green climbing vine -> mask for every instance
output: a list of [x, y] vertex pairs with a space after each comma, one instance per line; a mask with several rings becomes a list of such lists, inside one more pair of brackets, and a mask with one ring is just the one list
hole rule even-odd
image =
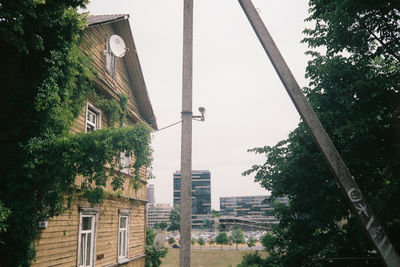
[[[110, 178], [114, 191], [122, 190], [126, 177], [120, 173], [119, 158], [122, 151], [135, 157], [134, 169], [132, 183], [136, 189], [140, 183], [139, 169], [151, 165], [152, 153], [150, 142], [150, 127], [142, 123], [126, 127], [112, 127], [85, 134], [71, 135], [70, 129], [89, 97], [93, 97], [95, 92], [91, 81], [97, 76], [91, 65], [91, 60], [80, 51], [80, 44], [82, 33], [87, 25], [86, 15], [77, 12], [78, 7], [84, 8], [88, 0], [56, 0], [52, 1], [0, 0], [0, 77], [1, 84], [0, 101], [0, 118], [2, 129], [0, 136], [0, 204], [0, 257], [2, 266], [29, 266], [35, 256], [34, 242], [38, 233], [38, 221], [47, 219], [65, 212], [68, 204], [76, 193], [84, 194], [91, 203], [100, 203], [104, 198], [103, 188]], [[128, 96], [120, 95], [119, 100], [107, 99], [103, 96], [98, 97], [99, 106], [107, 116], [111, 127], [124, 122], [127, 110]], [[75, 185], [76, 177], [82, 177], [82, 186]]]
[[128, 96], [124, 94], [118, 94], [119, 101], [113, 98], [108, 98], [95, 92], [94, 91], [93, 96], [95, 106], [100, 108], [104, 112], [108, 119], [108, 123], [110, 127], [113, 127], [118, 121], [121, 127], [125, 119], [128, 107]]

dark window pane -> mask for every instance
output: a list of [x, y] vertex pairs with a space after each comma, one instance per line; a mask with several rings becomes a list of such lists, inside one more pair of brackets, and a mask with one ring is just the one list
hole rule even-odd
[[83, 217], [82, 220], [82, 230], [91, 230], [92, 226], [92, 217]]

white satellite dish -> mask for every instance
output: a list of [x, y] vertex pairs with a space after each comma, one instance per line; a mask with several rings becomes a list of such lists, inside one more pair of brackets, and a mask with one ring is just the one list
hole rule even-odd
[[157, 233], [154, 239], [153, 245], [156, 250], [158, 250], [162, 248], [164, 244], [165, 240], [165, 236], [164, 234], [160, 232], [161, 233]]
[[112, 35], [109, 40], [109, 44], [111, 52], [117, 57], [123, 57], [125, 54], [127, 49], [123, 40], [120, 36], [116, 35]]

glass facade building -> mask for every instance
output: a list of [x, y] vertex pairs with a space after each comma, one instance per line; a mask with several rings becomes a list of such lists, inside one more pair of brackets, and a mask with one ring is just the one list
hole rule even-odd
[[[211, 212], [211, 186], [210, 182], [211, 178], [211, 173], [207, 170], [192, 170], [192, 228], [199, 228], [204, 226], [207, 222], [210, 216]], [[174, 206], [180, 205], [181, 183], [181, 175], [180, 171], [173, 172], [173, 202]]]

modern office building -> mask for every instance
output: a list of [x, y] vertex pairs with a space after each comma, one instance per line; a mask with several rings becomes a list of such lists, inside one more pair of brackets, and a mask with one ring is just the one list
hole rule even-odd
[[166, 222], [169, 226], [170, 222], [170, 216], [171, 210], [172, 208], [170, 204], [150, 204], [148, 205], [147, 214], [147, 226], [150, 227], [154, 228], [155, 224], [163, 222]]
[[[211, 178], [211, 173], [207, 170], [192, 170], [192, 229], [207, 227], [209, 220], [211, 216], [211, 186], [210, 182]], [[180, 171], [176, 171], [173, 175], [173, 193], [174, 207], [180, 205], [181, 189], [181, 175]]]
[[[258, 220], [272, 219], [274, 218], [273, 211], [273, 205], [275, 204], [269, 201], [269, 196], [237, 196], [233, 197], [220, 197], [220, 208], [221, 216], [247, 217], [255, 220], [260, 219]], [[288, 202], [287, 198], [279, 198], [275, 201], [282, 203], [286, 203]]]

